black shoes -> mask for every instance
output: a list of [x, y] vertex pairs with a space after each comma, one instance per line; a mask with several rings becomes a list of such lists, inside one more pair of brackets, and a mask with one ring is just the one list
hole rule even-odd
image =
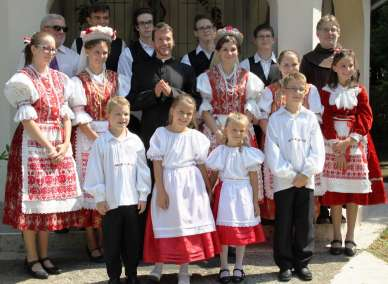
[[[229, 283], [231, 280], [230, 273], [229, 275], [229, 270], [227, 269], [220, 269], [217, 279], [218, 281], [219, 282], [223, 284]], [[223, 272], [227, 272], [227, 274], [225, 273]], [[225, 276], [222, 276], [223, 275]]]
[[[53, 262], [47, 257], [39, 260], [41, 264], [44, 269], [48, 274], [57, 275], [62, 273], [62, 270], [53, 264]], [[50, 261], [52, 265], [51, 267], [45, 265], [45, 261]]]
[[110, 280], [109, 278], [108, 284], [120, 284], [121, 283], [120, 278], [111, 278]]
[[93, 252], [98, 250], [101, 253], [101, 252], [98, 248], [92, 249], [94, 250], [89, 250], [88, 246], [86, 246], [86, 251], [91, 262], [98, 263], [104, 263], [105, 261], [103, 255], [101, 254], [100, 255], [96, 256], [93, 255]]
[[311, 281], [312, 279], [312, 274], [310, 270], [309, 271], [308, 267], [303, 267], [303, 268], [296, 270], [296, 273], [299, 278], [300, 279], [304, 281]]
[[342, 246], [342, 241], [338, 240], [333, 240], [331, 243], [330, 250], [330, 254], [334, 255], [338, 255], [342, 254], [343, 249]]
[[278, 274], [278, 280], [282, 282], [286, 282], [290, 281], [292, 277], [292, 273], [290, 269], [283, 269], [285, 270], [280, 270]]
[[354, 256], [356, 253], [356, 246], [357, 246], [355, 242], [353, 241], [347, 241], [346, 239], [345, 244], [344, 252], [345, 254], [346, 255], [350, 257]]
[[33, 266], [36, 264], [40, 263], [39, 260], [28, 262], [26, 258], [25, 261], [25, 266], [28, 273], [30, 275], [35, 278], [40, 279], [48, 279], [49, 276], [46, 270], [42, 267], [42, 269], [37, 270], [33, 270]]
[[[242, 282], [245, 278], [246, 276], [244, 270], [242, 269], [235, 268], [233, 271], [232, 282], [237, 283], [238, 283]], [[239, 272], [239, 275], [235, 275], [238, 274], [234, 272]]]

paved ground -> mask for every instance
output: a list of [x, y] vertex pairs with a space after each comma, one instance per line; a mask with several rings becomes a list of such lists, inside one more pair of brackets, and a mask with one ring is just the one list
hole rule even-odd
[[[349, 283], [354, 284], [377, 284], [388, 283], [388, 264], [376, 258], [365, 250], [388, 224], [388, 205], [364, 207], [360, 213], [360, 224], [357, 228], [356, 235], [359, 251], [356, 256], [350, 259], [344, 256], [331, 256], [327, 251], [326, 242], [318, 242], [316, 246], [316, 252], [310, 266], [314, 277], [312, 283], [322, 284], [326, 283], [339, 284]], [[6, 250], [17, 242], [10, 238], [5, 238], [4, 243], [0, 242], [0, 284], [11, 283], [61, 283], [106, 283], [107, 279], [104, 265], [97, 265], [89, 263], [84, 252], [79, 249], [84, 244], [78, 244], [78, 249], [71, 251], [54, 251], [51, 256], [64, 271], [61, 275], [51, 277], [47, 280], [40, 280], [30, 279], [24, 270], [23, 265], [24, 254], [20, 252], [22, 248]], [[245, 261], [245, 269], [247, 276], [245, 283], [278, 283], [276, 277], [278, 269], [273, 262], [270, 243], [260, 246], [250, 247], [247, 251]], [[191, 266], [193, 284], [200, 284], [217, 283], [216, 278], [218, 271], [218, 260], [213, 260], [207, 263], [200, 263]], [[161, 284], [177, 284], [177, 266], [169, 265], [165, 267], [165, 274], [162, 279]], [[147, 275], [151, 269], [151, 266], [141, 265], [138, 271], [142, 283], [153, 283], [147, 279]], [[302, 283], [295, 276], [290, 283]], [[80, 242], [80, 238], [73, 241]]]

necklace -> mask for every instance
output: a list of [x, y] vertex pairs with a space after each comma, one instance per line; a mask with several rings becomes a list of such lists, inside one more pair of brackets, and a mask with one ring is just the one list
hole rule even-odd
[[88, 68], [87, 69], [89, 75], [92, 88], [93, 89], [92, 94], [94, 98], [95, 105], [98, 110], [99, 116], [98, 120], [105, 120], [103, 108], [103, 102], [105, 98], [106, 91], [107, 85], [107, 80], [106, 71], [105, 69], [102, 73], [102, 83], [100, 83], [93, 77], [95, 77], [92, 71]]
[[231, 103], [227, 103], [226, 106], [227, 110], [227, 114], [228, 114], [233, 111], [235, 111], [235, 100], [238, 99], [235, 94], [237, 82], [237, 65], [235, 64], [231, 75], [228, 81], [228, 77], [225, 73], [220, 63], [219, 65], [218, 63], [217, 67], [220, 73], [224, 83], [225, 87], [226, 96], [226, 100], [231, 100]]

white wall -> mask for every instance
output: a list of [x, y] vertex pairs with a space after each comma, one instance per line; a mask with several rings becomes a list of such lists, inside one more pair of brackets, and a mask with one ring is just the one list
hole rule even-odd
[[[20, 53], [23, 48], [23, 36], [30, 35], [39, 30], [39, 24], [42, 17], [47, 13], [50, 0], [2, 0], [0, 3], [0, 32], [2, 39], [2, 51], [0, 55], [0, 87], [1, 91], [0, 100], [0, 152], [4, 149], [6, 144], [9, 144], [14, 130], [16, 126], [12, 119], [15, 112], [9, 105], [3, 95], [2, 89], [5, 83], [15, 71], [15, 67], [17, 63]], [[6, 170], [6, 162], [0, 160], [0, 201], [3, 200]]]

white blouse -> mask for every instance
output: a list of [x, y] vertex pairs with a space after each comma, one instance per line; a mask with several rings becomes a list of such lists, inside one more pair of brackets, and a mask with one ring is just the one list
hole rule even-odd
[[[310, 85], [310, 89], [309, 91], [308, 98], [309, 110], [316, 114], [318, 119], [321, 120], [321, 116], [323, 112], [323, 106], [321, 103], [320, 96], [318, 90], [314, 85]], [[262, 96], [261, 96], [258, 104], [262, 115], [264, 119], [268, 119], [269, 116], [271, 112], [271, 108], [273, 101], [273, 94], [270, 88], [267, 86], [262, 92]]]
[[109, 131], [105, 131], [94, 143], [89, 157], [85, 179], [84, 190], [94, 196], [96, 203], [104, 201], [108, 203], [109, 209], [114, 209], [119, 206], [132, 205], [138, 204], [139, 201], [146, 201], [147, 197], [151, 190], [151, 175], [146, 161], [144, 145], [138, 136], [128, 131], [126, 137], [119, 139], [113, 136]]
[[147, 157], [151, 160], [163, 160], [162, 164], [164, 168], [169, 168], [171, 169], [183, 167], [193, 166], [197, 164], [204, 164], [206, 160], [210, 145], [209, 139], [202, 133], [194, 129], [187, 129], [186, 131], [179, 133], [172, 132], [164, 127], [158, 127], [150, 140], [150, 147], [147, 153]]
[[224, 145], [219, 145], [211, 152], [206, 162], [206, 166], [210, 169], [215, 171], [219, 171], [219, 175], [222, 180], [249, 180], [249, 171], [256, 171], [259, 169], [259, 165], [264, 162], [264, 154], [258, 149], [251, 147], [244, 146], [242, 147], [231, 147]]
[[[264, 87], [264, 83], [254, 73], [250, 72], [249, 73], [246, 88], [246, 103], [244, 109], [246, 111], [248, 111], [254, 115], [258, 120], [261, 116], [258, 106], [258, 102], [262, 91]], [[214, 107], [211, 105], [212, 95], [212, 90], [207, 72], [204, 72], [197, 77], [197, 90], [201, 95], [203, 100], [198, 111], [201, 116], [203, 111], [207, 111], [212, 112]]]
[[[80, 124], [90, 123], [94, 119], [85, 111], [85, 107], [87, 104], [87, 100], [82, 82], [77, 76], [71, 77], [74, 87], [74, 92], [69, 102], [70, 106], [74, 110], [75, 116], [74, 120], [72, 122], [73, 126]], [[124, 97], [128, 95], [130, 88], [130, 78], [122, 74], [118, 74], [118, 86], [116, 95]], [[99, 84], [104, 84], [104, 71], [99, 74], [95, 74], [91, 72], [89, 68], [84, 69], [87, 71], [93, 81], [97, 82]]]
[[[17, 111], [14, 117], [14, 121], [17, 123], [26, 120], [34, 120], [38, 118], [37, 112], [32, 105], [40, 98], [40, 96], [32, 81], [25, 73], [17, 72], [5, 83], [4, 94], [7, 99], [12, 106], [17, 108]], [[72, 95], [74, 88], [72, 81], [63, 73], [61, 74], [64, 81], [64, 103], [60, 109], [60, 115], [62, 118], [67, 117], [71, 119], [74, 118], [74, 114], [67, 104]], [[45, 77], [49, 76], [47, 71], [46, 73], [38, 73], [40, 76]], [[30, 65], [29, 67], [37, 71]]]
[[298, 114], [294, 114], [290, 113], [283, 107], [271, 115], [269, 119], [265, 144], [265, 149], [266, 161], [274, 177], [274, 192], [292, 187], [293, 180], [297, 174], [303, 174], [309, 178], [306, 187], [312, 189], [315, 187], [314, 180], [314, 175], [322, 172], [325, 159], [325, 151], [324, 142], [320, 127], [314, 113], [308, 110], [302, 106]]

